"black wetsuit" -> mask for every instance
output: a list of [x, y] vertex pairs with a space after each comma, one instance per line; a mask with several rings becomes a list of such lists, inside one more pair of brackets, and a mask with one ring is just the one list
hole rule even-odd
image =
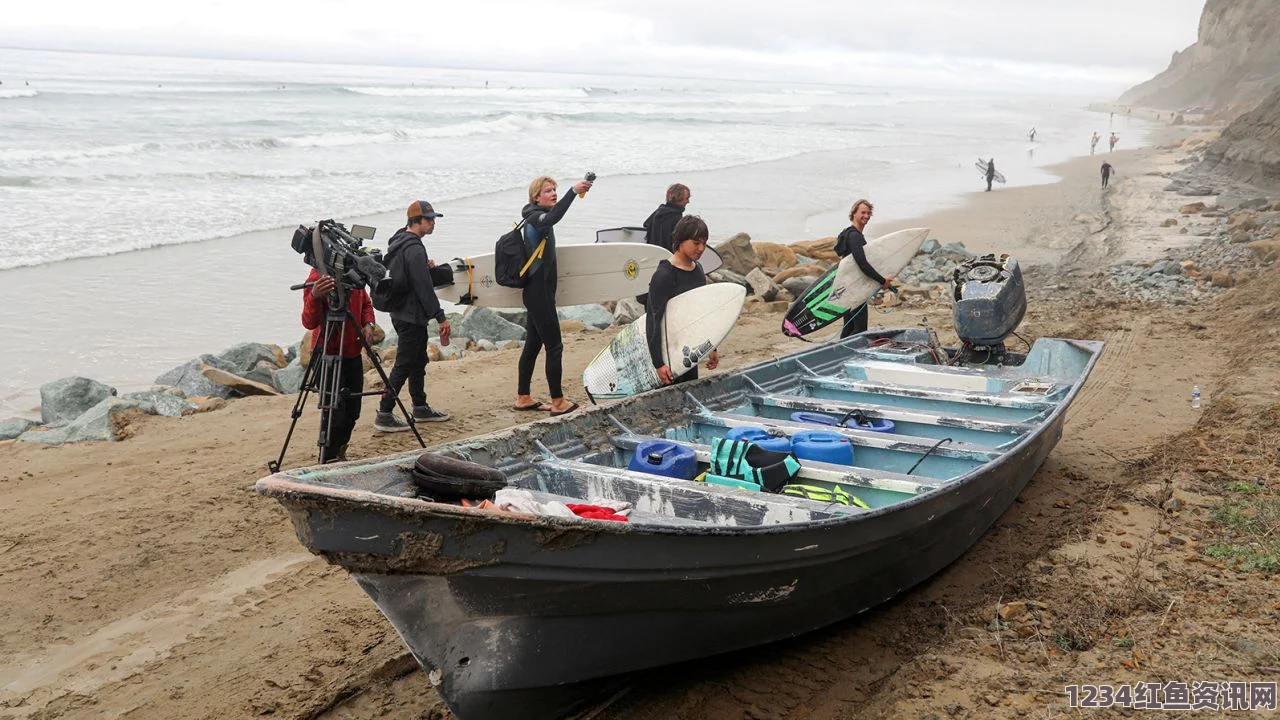
[[673, 298], [690, 290], [706, 285], [706, 277], [700, 264], [696, 262], [693, 270], [683, 270], [671, 264], [669, 260], [661, 260], [650, 281], [646, 317], [646, 338], [651, 360], [656, 368], [668, 363], [677, 382], [696, 379], [698, 375], [696, 363], [692, 368], [686, 370], [682, 358], [673, 358], [664, 363], [661, 330], [668, 303]]
[[996, 171], [993, 162], [989, 162], [986, 174], [987, 187], [987, 191], [991, 191]]
[[[834, 250], [842, 258], [851, 254], [863, 274], [883, 285], [885, 279], [867, 260], [864, 249], [867, 242], [862, 232], [851, 225], [839, 234]], [[868, 328], [867, 305], [864, 303], [858, 307], [852, 309], [845, 314], [844, 325], [841, 334], [841, 339], [864, 331]]]
[[1109, 164], [1104, 162], [1101, 167], [1101, 184], [1104, 189], [1109, 186], [1109, 178], [1113, 169]]
[[545, 237], [546, 243], [541, 259], [534, 261], [530, 268], [528, 284], [522, 290], [522, 300], [527, 311], [525, 344], [518, 363], [518, 395], [529, 395], [532, 376], [537, 357], [542, 348], [546, 347], [545, 371], [551, 398], [563, 398], [562, 381], [562, 361], [563, 347], [555, 298], [558, 278], [555, 237], [553, 227], [563, 216], [576, 196], [571, 187], [568, 193], [549, 209], [530, 203], [521, 212], [525, 219], [524, 236], [529, 252], [533, 253]]

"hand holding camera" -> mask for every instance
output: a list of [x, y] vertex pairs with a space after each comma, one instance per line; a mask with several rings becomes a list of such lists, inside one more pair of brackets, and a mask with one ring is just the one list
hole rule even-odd
[[593, 172], [587, 172], [583, 180], [574, 185], [574, 191], [578, 193], [580, 199], [584, 197], [586, 193], [591, 187], [597, 175]]

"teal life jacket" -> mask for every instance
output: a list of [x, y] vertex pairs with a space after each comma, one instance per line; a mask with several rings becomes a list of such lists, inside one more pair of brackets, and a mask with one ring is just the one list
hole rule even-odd
[[778, 493], [801, 469], [800, 463], [792, 453], [766, 450], [746, 440], [730, 440], [718, 438], [712, 440], [710, 474], [751, 482], [767, 492]]

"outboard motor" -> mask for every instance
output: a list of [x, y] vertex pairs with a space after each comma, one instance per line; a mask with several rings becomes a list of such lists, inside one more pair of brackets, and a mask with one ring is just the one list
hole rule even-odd
[[953, 324], [957, 335], [964, 344], [964, 362], [1003, 363], [1005, 354], [1004, 340], [1014, 332], [1024, 317], [1026, 306], [1025, 290], [1020, 267], [1016, 260], [1006, 255], [986, 255], [962, 263], [955, 268], [953, 276]]

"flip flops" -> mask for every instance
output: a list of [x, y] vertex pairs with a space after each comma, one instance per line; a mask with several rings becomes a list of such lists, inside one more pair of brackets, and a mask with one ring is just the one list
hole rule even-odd
[[527, 406], [513, 405], [511, 409], [515, 411], [542, 411], [544, 412], [552, 410], [549, 404], [539, 401]]
[[579, 408], [579, 403], [573, 402], [568, 408], [562, 411], [551, 411], [549, 416], [555, 417], [565, 415], [574, 411]]

